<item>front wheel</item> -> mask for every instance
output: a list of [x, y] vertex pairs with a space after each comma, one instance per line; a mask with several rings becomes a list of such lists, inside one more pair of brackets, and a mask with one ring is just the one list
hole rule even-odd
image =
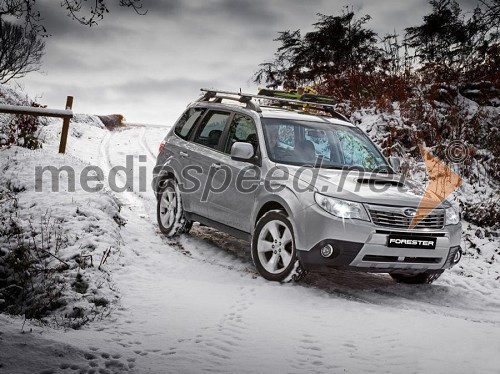
[[440, 277], [443, 271], [439, 272], [435, 272], [431, 273], [429, 272], [425, 272], [416, 274], [392, 273], [389, 274], [397, 283], [414, 284], [431, 284]]
[[252, 247], [251, 251], [253, 260], [257, 270], [261, 276], [270, 281], [284, 281], [289, 278], [295, 266], [296, 260], [296, 251], [294, 239], [293, 228], [288, 218], [282, 213], [278, 211], [267, 212], [258, 222], [252, 238]]
[[192, 223], [185, 218], [180, 192], [179, 188], [175, 180], [171, 179], [167, 179], [162, 182], [158, 193], [157, 210], [157, 221], [161, 232], [168, 237], [172, 237], [189, 231], [192, 225]]

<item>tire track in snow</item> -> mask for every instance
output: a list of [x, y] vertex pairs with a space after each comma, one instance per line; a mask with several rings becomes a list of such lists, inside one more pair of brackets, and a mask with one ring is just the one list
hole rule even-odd
[[[150, 216], [149, 218], [148, 208], [146, 205], [147, 199], [135, 189], [142, 184], [138, 179], [136, 170], [133, 170], [133, 174], [135, 178], [132, 182], [132, 186], [127, 190], [119, 192], [112, 190], [108, 183], [106, 187], [118, 199], [125, 197], [123, 202], [127, 205], [135, 209], [139, 209], [140, 218], [145, 218], [152, 223]], [[100, 166], [103, 170], [105, 174], [109, 175], [112, 168], [115, 167], [123, 167], [123, 163], [116, 164], [112, 162], [111, 153], [113, 140], [126, 129], [121, 131], [109, 131], [102, 140], [99, 149], [99, 154]], [[117, 185], [124, 186], [127, 182], [126, 178], [120, 170], [116, 175], [118, 181]], [[137, 159], [140, 155], [129, 154], [128, 156], [136, 156]], [[144, 145], [139, 144], [144, 150]], [[114, 154], [119, 154], [119, 152], [114, 152]], [[154, 196], [152, 191], [150, 195]]]
[[140, 141], [139, 141], [141, 146], [151, 157], [154, 163], [156, 163], [156, 161], [157, 157], [148, 144], [146, 138], [146, 133], [147, 129], [148, 128], [144, 127], [141, 129], [140, 138], [139, 136]]
[[[113, 137], [116, 136], [116, 132], [110, 131], [105, 134], [105, 135], [101, 141], [99, 148], [99, 157], [98, 155], [99, 164], [105, 175], [109, 176], [111, 175], [111, 171], [115, 165], [111, 162], [110, 151], [110, 142]], [[107, 181], [105, 177], [106, 189], [117, 199], [124, 205], [133, 206], [138, 208], [142, 206], [142, 204], [137, 204], [137, 201], [133, 201], [133, 200], [129, 191], [125, 191], [118, 193], [112, 189], [109, 183], [109, 178]], [[125, 183], [126, 181], [120, 171], [116, 175], [117, 179], [119, 179], [121, 183]]]
[[180, 237], [170, 238], [165, 237], [158, 228], [156, 223], [152, 223], [156, 232], [164, 243], [191, 260], [231, 271], [236, 271], [254, 278], [259, 277], [257, 273], [250, 257], [246, 255], [243, 249], [235, 249], [242, 244], [235, 238], [221, 232], [215, 234], [222, 238], [226, 244], [231, 243], [227, 246], [220, 246], [215, 241], [207, 238], [214, 235], [211, 228], [194, 225], [189, 234], [182, 234]]

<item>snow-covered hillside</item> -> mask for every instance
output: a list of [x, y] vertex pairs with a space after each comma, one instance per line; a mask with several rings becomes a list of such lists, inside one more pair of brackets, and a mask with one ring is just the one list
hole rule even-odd
[[[13, 316], [0, 315], [0, 368], [7, 373], [122, 373], [211, 372], [241, 373], [259, 372], [298, 373], [374, 372], [495, 373], [500, 365], [500, 290], [499, 239], [485, 235], [485, 229], [464, 224], [464, 234], [480, 250], [467, 252], [460, 265], [445, 274], [432, 286], [413, 286], [397, 284], [385, 274], [360, 274], [336, 271], [329, 274], [311, 274], [298, 284], [279, 284], [267, 282], [258, 276], [249, 257], [244, 250], [249, 244], [212, 229], [198, 226], [178, 240], [168, 240], [161, 236], [155, 222], [156, 201], [150, 187], [152, 169], [159, 144], [168, 128], [132, 126], [109, 131], [95, 117], [79, 116], [71, 124], [66, 156], [57, 153], [61, 122], [52, 121], [40, 131], [43, 149], [32, 150], [16, 147], [0, 150], [1, 185], [6, 188], [18, 209], [1, 204], [2, 217], [14, 218], [21, 228], [26, 228], [28, 242], [40, 240], [43, 217], [51, 217], [54, 231], [62, 239], [56, 258], [41, 256], [48, 269], [56, 265], [55, 278], [64, 289], [62, 295], [63, 305], [49, 312], [45, 318], [47, 325]], [[107, 176], [113, 167], [127, 164], [127, 156], [132, 157], [134, 170], [133, 189], [115, 193], [110, 190], [107, 177], [103, 191], [86, 192], [76, 176], [74, 193], [66, 189], [67, 176], [62, 174], [60, 192], [48, 192], [51, 180], [43, 179], [43, 192], [35, 192], [37, 166], [70, 166], [78, 177], [86, 166], [99, 166]], [[79, 329], [64, 329], [56, 326], [71, 326], [77, 320]], [[121, 186], [126, 182], [120, 171], [116, 182]], [[141, 180], [141, 167], [146, 168], [146, 181]], [[78, 321], [72, 313], [81, 313]]]

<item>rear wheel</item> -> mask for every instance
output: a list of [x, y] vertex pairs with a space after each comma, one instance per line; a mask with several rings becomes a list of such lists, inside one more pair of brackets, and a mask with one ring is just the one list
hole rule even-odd
[[282, 213], [278, 211], [273, 211], [265, 214], [257, 223], [252, 240], [252, 257], [257, 270], [261, 276], [270, 281], [285, 281], [291, 274], [294, 269], [296, 262], [296, 251], [292, 226], [288, 218]]
[[397, 283], [414, 284], [431, 284], [440, 277], [443, 271], [437, 272], [429, 273], [431, 272], [425, 272], [416, 274], [392, 273], [389, 274]]
[[160, 183], [157, 205], [157, 220], [161, 232], [168, 237], [172, 237], [180, 234], [189, 232], [192, 225], [192, 223], [185, 218], [180, 192], [177, 182], [173, 179], [166, 179]]

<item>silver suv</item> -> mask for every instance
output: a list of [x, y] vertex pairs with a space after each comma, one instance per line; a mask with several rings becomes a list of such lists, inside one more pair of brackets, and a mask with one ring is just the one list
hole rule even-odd
[[202, 89], [204, 94], [184, 112], [162, 142], [154, 173], [154, 190], [157, 196], [157, 219], [160, 230], [169, 237], [188, 232], [193, 222], [199, 222], [251, 242], [251, 254], [257, 270], [266, 279], [274, 281], [298, 280], [308, 271], [338, 269], [388, 273], [399, 283], [430, 283], [461, 259], [461, 226], [458, 212], [446, 200], [423, 216], [417, 208], [425, 205], [423, 186], [405, 179], [398, 172], [400, 159], [392, 158], [388, 161], [363, 132], [334, 110], [333, 102], [326, 96], [299, 95], [267, 90], [255, 95]]

